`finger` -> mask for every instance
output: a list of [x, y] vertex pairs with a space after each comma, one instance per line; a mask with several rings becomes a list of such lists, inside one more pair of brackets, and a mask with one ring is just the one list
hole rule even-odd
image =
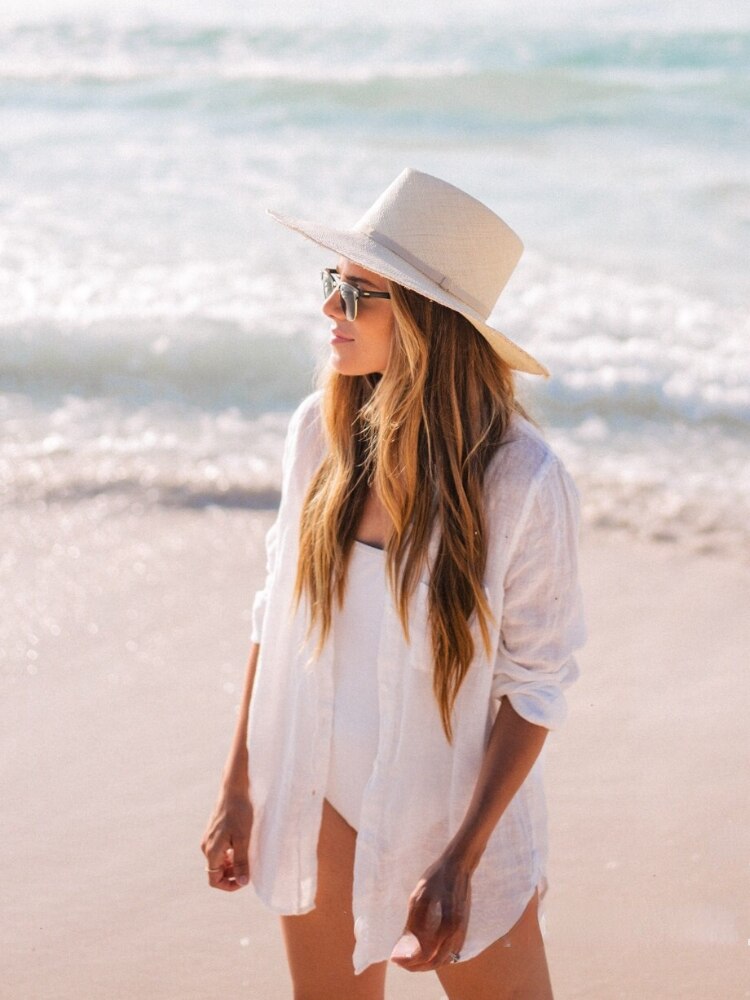
[[443, 942], [443, 935], [437, 934], [418, 934], [406, 929], [392, 951], [391, 959], [394, 963], [409, 971], [416, 971], [426, 968], [433, 968], [433, 958], [440, 949]]
[[249, 882], [249, 868], [247, 846], [235, 848], [229, 848], [225, 850], [224, 854], [217, 867], [221, 869], [208, 872], [210, 866], [206, 867], [209, 875], [209, 884], [225, 891], [236, 891], [246, 886]]
[[232, 874], [237, 887], [240, 888], [249, 884], [249, 871], [248, 846], [246, 842], [235, 845], [233, 849], [232, 868]]
[[415, 955], [411, 960], [397, 963], [408, 972], [415, 972], [434, 971], [442, 966], [450, 963], [450, 957], [452, 953], [459, 954], [458, 947], [453, 938], [448, 937], [442, 940], [439, 947], [430, 958], [425, 958], [424, 954], [420, 955]]
[[226, 877], [226, 867], [224, 863], [212, 867], [209, 862], [206, 867], [206, 873], [209, 885], [212, 887], [218, 887]]
[[440, 942], [440, 931], [442, 908], [439, 900], [432, 899], [424, 893], [424, 886], [422, 882], [417, 888], [410, 899], [407, 921], [401, 937], [392, 951], [391, 960], [404, 968], [409, 969], [427, 962], [437, 949]]
[[431, 971], [437, 968], [439, 964], [435, 957], [427, 957], [424, 951], [420, 950], [405, 959], [392, 958], [393, 962], [406, 971], [411, 972]]
[[466, 921], [461, 921], [457, 927], [453, 921], [452, 926], [446, 924], [440, 945], [428, 961], [420, 965], [415, 965], [412, 971], [420, 971], [435, 970], [444, 965], [450, 964], [452, 955], [460, 955], [466, 935]]
[[210, 887], [224, 891], [233, 892], [243, 887], [238, 885], [232, 874], [231, 867], [217, 871], [207, 872]]
[[406, 967], [410, 962], [417, 960], [421, 960], [422, 956], [421, 946], [418, 938], [411, 932], [405, 931], [394, 947], [391, 954], [390, 959], [396, 964], [402, 965]]
[[235, 891], [238, 887], [232, 878], [232, 858], [230, 849], [221, 850], [215, 846], [205, 852], [206, 856], [206, 872], [209, 886], [227, 891]]
[[[451, 953], [459, 953], [465, 937], [465, 928], [447, 919], [436, 932], [430, 934], [422, 933], [412, 924], [411, 932], [406, 932], [397, 944], [392, 957], [395, 963], [408, 971], [432, 971], [449, 961]], [[417, 947], [413, 946], [416, 941]]]
[[442, 903], [440, 899], [424, 897], [412, 909], [407, 920], [406, 930], [410, 932], [418, 939], [421, 953], [413, 956], [414, 962], [429, 962], [438, 949], [448, 929], [445, 925]]
[[447, 964], [451, 964], [453, 955], [460, 955], [461, 943], [460, 943], [464, 935], [458, 936], [454, 934], [445, 938], [441, 946], [433, 957], [430, 966], [433, 970]]
[[425, 938], [431, 938], [435, 939], [439, 936], [443, 919], [443, 909], [441, 901], [439, 898], [425, 900], [425, 904], [414, 912], [414, 918], [421, 932], [417, 934], [425, 951]]
[[430, 968], [435, 969], [449, 962], [451, 954], [460, 954], [461, 949], [465, 938], [467, 921], [456, 914], [448, 912], [443, 925], [441, 939], [438, 947], [430, 958], [429, 962]]

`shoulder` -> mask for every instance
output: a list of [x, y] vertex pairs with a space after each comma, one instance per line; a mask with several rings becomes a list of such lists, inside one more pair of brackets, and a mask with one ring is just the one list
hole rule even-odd
[[322, 390], [317, 390], [306, 397], [301, 401], [291, 416], [287, 431], [285, 451], [290, 458], [302, 451], [312, 451], [316, 452], [323, 447], [324, 435], [321, 405], [322, 401]]
[[544, 565], [550, 570], [556, 557], [567, 566], [574, 565], [580, 517], [580, 502], [577, 489], [562, 461], [537, 428], [524, 418], [515, 415], [506, 437], [488, 467], [484, 491], [489, 533], [488, 559], [497, 561], [502, 575], [515, 559], [530, 565], [535, 559], [537, 567]]
[[318, 434], [322, 437], [322, 413], [321, 409], [322, 397], [322, 390], [316, 390], [302, 400], [294, 411], [290, 419], [288, 435], [295, 437], [309, 437]]
[[322, 391], [318, 390], [305, 397], [293, 412], [289, 422], [283, 456], [284, 482], [286, 488], [293, 484], [301, 488], [314, 472], [322, 460], [325, 450], [325, 439], [321, 409]]
[[523, 417], [514, 414], [504, 440], [489, 465], [485, 479], [485, 495], [490, 515], [502, 512], [503, 520], [518, 523], [523, 521], [535, 505], [556, 506], [561, 503], [577, 506], [578, 500], [577, 490], [561, 459], [536, 427]]
[[561, 461], [539, 430], [528, 420], [514, 413], [504, 439], [493, 458], [487, 470], [486, 481], [488, 488], [493, 489], [504, 485], [516, 485], [523, 491], [537, 483], [555, 467], [562, 467]]

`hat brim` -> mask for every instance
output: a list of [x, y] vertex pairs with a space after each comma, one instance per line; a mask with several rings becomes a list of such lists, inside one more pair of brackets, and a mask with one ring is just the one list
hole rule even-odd
[[389, 248], [382, 246], [367, 234], [353, 230], [338, 230], [310, 221], [291, 218], [269, 209], [268, 213], [275, 221], [326, 249], [330, 250], [375, 273], [460, 313], [481, 333], [501, 358], [514, 370], [549, 377], [549, 370], [503, 333], [488, 325], [480, 314], [440, 286]]

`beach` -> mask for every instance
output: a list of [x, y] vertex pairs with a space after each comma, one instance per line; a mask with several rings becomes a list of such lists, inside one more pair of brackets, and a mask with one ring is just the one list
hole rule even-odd
[[[590, 632], [566, 724], [545, 747], [551, 848], [546, 916], [548, 953], [557, 1000], [735, 1000], [750, 997], [748, 728], [750, 621], [750, 327], [746, 274], [750, 250], [750, 7], [740, 0], [635, 4], [628, 0], [466, 0], [383, 0], [374, 8], [331, 11], [307, 2], [159, 0], [10, 0], [0, 8], [0, 814], [2, 880], [0, 1000], [167, 1000], [290, 996], [278, 926], [248, 890], [228, 896], [208, 890], [199, 846], [233, 728], [249, 648], [250, 608], [264, 570], [263, 539], [279, 500], [283, 443], [290, 415], [312, 388], [329, 350], [319, 271], [336, 260], [273, 222], [265, 209], [348, 229], [393, 179], [409, 166], [457, 185], [496, 212], [520, 235], [526, 250], [487, 321], [550, 368], [550, 380], [518, 376], [520, 397], [577, 483], [582, 513], [581, 573]], [[437, 979], [391, 970], [389, 998], [439, 998]]]
[[[235, 715], [248, 647], [250, 606], [263, 574], [262, 541], [274, 512], [213, 507], [168, 509], [113, 508], [94, 498], [45, 510], [1, 513], [4, 667], [0, 726], [4, 903], [0, 927], [3, 973], [0, 995], [10, 1000], [239, 997], [280, 999], [291, 995], [277, 921], [248, 890], [229, 896], [207, 889], [199, 843], [215, 794]], [[750, 568], [744, 560], [690, 553], [670, 542], [639, 542], [625, 533], [584, 530], [581, 567], [591, 637], [580, 657], [582, 677], [569, 693], [570, 715], [565, 727], [548, 739], [546, 768], [551, 830], [550, 887], [546, 903], [547, 947], [557, 998], [693, 1000], [748, 997], [748, 798], [746, 792], [748, 673], [743, 667], [750, 642]], [[388, 998], [440, 998], [437, 978], [391, 970]]]

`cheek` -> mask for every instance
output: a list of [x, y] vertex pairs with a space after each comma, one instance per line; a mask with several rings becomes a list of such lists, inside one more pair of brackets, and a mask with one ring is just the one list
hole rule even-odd
[[364, 361], [369, 373], [378, 373], [382, 374], [385, 370], [389, 362], [392, 338], [389, 331], [383, 331], [377, 339], [373, 339], [368, 346], [366, 358]]
[[333, 348], [331, 358], [332, 364], [341, 374], [356, 375], [383, 373], [388, 365], [391, 347], [394, 335], [393, 319], [392, 315], [377, 323], [362, 324], [353, 332], [356, 338], [356, 345]]
[[393, 322], [389, 320], [384, 324], [379, 332], [378, 345], [380, 354], [387, 361], [394, 335]]

